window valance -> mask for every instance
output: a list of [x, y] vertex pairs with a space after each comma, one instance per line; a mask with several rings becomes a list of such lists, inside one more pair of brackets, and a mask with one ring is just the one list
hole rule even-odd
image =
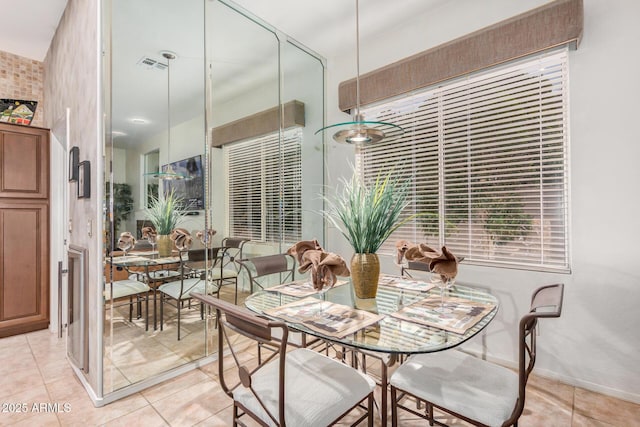
[[212, 133], [212, 147], [219, 147], [232, 142], [253, 138], [269, 134], [278, 131], [282, 122], [282, 128], [287, 129], [296, 126], [305, 126], [305, 116], [304, 103], [296, 100], [294, 100], [282, 105], [282, 117], [280, 114], [280, 107], [274, 107], [223, 125], [213, 128]]
[[[584, 14], [582, 0], [558, 0], [472, 33], [360, 76], [361, 96], [361, 104], [366, 105], [426, 87], [440, 82], [551, 48], [567, 44], [572, 48], [576, 48], [582, 36]], [[356, 91], [355, 78], [341, 83], [339, 87], [339, 108], [346, 112], [355, 107]]]

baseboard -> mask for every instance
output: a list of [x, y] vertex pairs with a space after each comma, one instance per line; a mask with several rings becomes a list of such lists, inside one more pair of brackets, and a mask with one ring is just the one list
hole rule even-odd
[[[556, 380], [571, 386], [578, 387], [591, 391], [627, 401], [640, 405], [640, 394], [632, 393], [605, 386], [558, 373], [547, 369], [537, 367], [533, 369], [535, 375], [549, 379]], [[513, 369], [517, 369], [517, 363], [503, 359], [490, 356], [484, 353], [467, 349], [460, 349], [466, 353], [503, 366]]]

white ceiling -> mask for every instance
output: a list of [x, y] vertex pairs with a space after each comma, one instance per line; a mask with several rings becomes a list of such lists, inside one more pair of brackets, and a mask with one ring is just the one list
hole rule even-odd
[[[345, 49], [353, 49], [355, 18], [355, 0], [305, 0], [234, 0], [237, 4], [323, 56], [330, 57], [343, 53]], [[41, 61], [45, 58], [49, 45], [68, 0], [0, 0], [0, 50]], [[385, 0], [361, 0], [360, 5], [360, 15], [361, 39], [382, 29], [397, 26], [418, 12], [432, 8], [445, 0], [404, 0], [400, 2]]]
[[[145, 55], [162, 61], [160, 50], [176, 51], [178, 59], [171, 64], [171, 80], [172, 126], [202, 112], [202, 106], [192, 100], [204, 91], [202, 75], [203, 64], [202, 45], [193, 41], [204, 38], [199, 25], [192, 25], [202, 19], [202, 3], [195, 1], [199, 6], [194, 8], [178, 7], [184, 0], [124, 0], [114, 3], [119, 13], [113, 13], [113, 44], [119, 48], [112, 61], [113, 91], [113, 130], [125, 133], [117, 142], [126, 145], [134, 140], [142, 139], [167, 129], [167, 73], [151, 72], [135, 64]], [[355, 0], [234, 0], [237, 5], [326, 58], [330, 58], [355, 51]], [[0, 50], [38, 60], [44, 59], [67, 0], [0, 0]], [[401, 30], [402, 24], [416, 14], [436, 7], [447, 0], [360, 0], [360, 40], [366, 40], [378, 32]], [[227, 29], [216, 23], [217, 40], [224, 40], [228, 33], [233, 35], [235, 47], [216, 46], [214, 61], [244, 63], [244, 69], [251, 69], [246, 64], [251, 60], [258, 60], [256, 53], [250, 58], [240, 58], [238, 43], [248, 43], [260, 52], [258, 36], [239, 37], [240, 30], [234, 27]], [[224, 75], [217, 92], [217, 100], [228, 87], [238, 88], [240, 79], [256, 82], [258, 75]], [[147, 119], [148, 123], [142, 126], [131, 122], [134, 117]], [[247, 37], [251, 40], [238, 41]]]
[[[239, 5], [326, 58], [342, 54], [346, 51], [353, 52], [355, 48], [355, 0], [233, 0]], [[447, 0], [359, 0], [360, 39], [364, 40], [375, 34], [391, 28], [397, 28], [418, 13], [435, 7]]]
[[0, 0], [0, 50], [43, 62], [54, 34], [66, 6], [67, 0]]

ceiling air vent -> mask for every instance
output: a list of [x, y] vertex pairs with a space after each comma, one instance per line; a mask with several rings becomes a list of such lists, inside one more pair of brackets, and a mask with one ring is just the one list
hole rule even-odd
[[162, 71], [166, 69], [168, 65], [157, 60], [147, 56], [143, 56], [137, 63], [137, 65], [139, 65], [145, 68], [150, 69], [156, 69]]

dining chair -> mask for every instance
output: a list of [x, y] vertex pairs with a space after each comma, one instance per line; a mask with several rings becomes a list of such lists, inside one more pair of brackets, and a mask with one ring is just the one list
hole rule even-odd
[[421, 272], [426, 273], [430, 273], [429, 263], [421, 261], [407, 261], [407, 263], [401, 266], [401, 277], [408, 277], [413, 278], [413, 275], [411, 273], [412, 270]]
[[[242, 417], [247, 415], [263, 426], [327, 426], [335, 423], [359, 406], [367, 410], [351, 425], [356, 425], [367, 419], [369, 426], [373, 426], [373, 392], [376, 384], [369, 377], [346, 365], [317, 352], [303, 348], [287, 351], [288, 328], [284, 322], [271, 320], [259, 316], [246, 309], [208, 295], [195, 294], [194, 298], [214, 308], [219, 321], [218, 342], [218, 374], [220, 383], [225, 393], [233, 399], [233, 425], [244, 425]], [[262, 363], [255, 367], [238, 353], [247, 347], [234, 334], [238, 334], [260, 343], [271, 343], [276, 329], [281, 337], [275, 352]], [[239, 381], [231, 386], [227, 381], [231, 374], [224, 363], [231, 359], [235, 361]], [[232, 358], [222, 357], [225, 341]]]
[[247, 274], [250, 286], [250, 293], [253, 293], [255, 288], [264, 289], [264, 288], [294, 280], [295, 276], [295, 258], [288, 254], [276, 254], [256, 257], [237, 261]]
[[[560, 317], [562, 309], [564, 284], [555, 284], [540, 287], [533, 292], [530, 309], [519, 321], [519, 342], [518, 370], [514, 371], [469, 355], [460, 351], [446, 351], [411, 356], [391, 377], [392, 426], [398, 425], [398, 407], [407, 410], [413, 414], [427, 419], [432, 426], [434, 422], [433, 409], [434, 407], [475, 425], [482, 426], [516, 426], [525, 406], [525, 394], [527, 381], [536, 361], [536, 331], [538, 318]], [[424, 415], [398, 402], [406, 395], [412, 396], [427, 403], [427, 409]]]
[[[200, 257], [194, 254], [200, 250], [194, 250], [194, 253], [188, 250], [184, 250], [179, 252], [179, 264], [178, 275], [174, 277], [170, 280], [158, 286], [157, 291], [160, 292], [160, 329], [162, 332], [164, 325], [164, 307], [165, 303], [171, 305], [177, 309], [177, 339], [181, 340], [181, 313], [184, 302], [190, 302], [191, 298], [191, 292], [207, 293], [207, 274], [199, 269], [201, 261]], [[203, 317], [203, 310], [201, 305], [200, 310], [201, 320]], [[189, 256], [196, 257], [196, 260], [190, 259]]]
[[[255, 287], [262, 289], [275, 285], [293, 281], [295, 280], [295, 258], [288, 254], [276, 254], [272, 255], [260, 256], [238, 261], [241, 266], [246, 272], [249, 280], [251, 293], [253, 293]], [[313, 344], [314, 345], [321, 341], [317, 338], [309, 338], [306, 334], [296, 331], [291, 331], [288, 335], [289, 344], [295, 347], [305, 348]], [[263, 348], [269, 348], [269, 345], [258, 343], [258, 360], [261, 361]], [[274, 339], [279, 340], [276, 330]]]

